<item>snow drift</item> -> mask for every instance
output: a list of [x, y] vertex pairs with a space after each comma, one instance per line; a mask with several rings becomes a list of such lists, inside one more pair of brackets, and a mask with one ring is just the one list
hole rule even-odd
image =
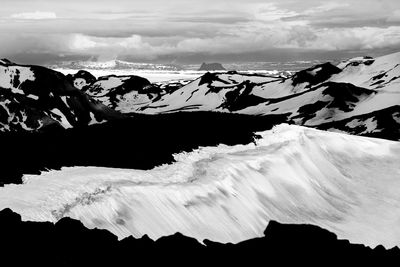
[[157, 167], [149, 171], [87, 167], [65, 168], [60, 171], [51, 171], [38, 175], [25, 176], [23, 185], [8, 185], [0, 189], [0, 209], [10, 208], [22, 215], [23, 220], [55, 222], [64, 217], [79, 219], [88, 227], [106, 229], [122, 238], [131, 235], [138, 237], [146, 234], [155, 239], [178, 232], [199, 240], [208, 239], [221, 242], [237, 242], [260, 236], [270, 220], [293, 224], [308, 223], [323, 227], [352, 242], [374, 246], [380, 244], [390, 247], [400, 244], [400, 212], [400, 143], [384, 140], [321, 131], [298, 126], [280, 125], [269, 131], [258, 133], [259, 138], [247, 145], [204, 147], [189, 153], [175, 154], [175, 163]]

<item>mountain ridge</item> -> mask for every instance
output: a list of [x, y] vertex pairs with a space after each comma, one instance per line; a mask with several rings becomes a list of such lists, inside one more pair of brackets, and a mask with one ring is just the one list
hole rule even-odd
[[19, 65], [3, 59], [0, 64], [0, 109], [3, 116], [0, 125], [0, 131], [16, 131], [21, 130], [36, 131], [42, 128], [53, 124], [62, 128], [79, 127], [118, 117], [117, 112], [105, 106], [87, 95], [73, 86], [63, 74], [40, 66], [23, 65]]
[[[138, 113], [147, 114], [157, 114], [179, 112], [193, 112], [202, 111], [236, 113], [268, 116], [272, 114], [285, 116], [289, 119], [281, 121], [302, 125], [306, 125], [318, 128], [328, 124], [338, 125], [352, 117], [375, 113], [379, 110], [385, 110], [400, 103], [400, 93], [398, 89], [400, 73], [399, 52], [374, 59], [370, 57], [356, 58], [341, 62], [336, 66], [330, 63], [323, 63], [297, 72], [290, 76], [247, 74], [234, 71], [206, 73], [192, 82], [171, 82], [171, 85], [159, 83], [152, 84], [146, 79], [133, 75], [110, 75], [96, 78], [87, 71], [79, 71], [75, 74], [64, 77], [42, 67], [35, 67], [50, 76], [58, 76], [61, 83], [69, 84], [70, 92], [80, 90], [83, 97], [89, 99], [89, 109], [86, 113], [101, 109], [106, 110], [105, 114], [111, 114], [114, 109], [116, 113], [108, 119], [124, 116], [134, 116]], [[25, 118], [27, 113], [36, 118], [49, 114], [49, 120], [62, 125], [72, 124], [68, 109], [73, 108], [68, 106], [63, 108], [61, 119], [49, 111], [44, 112], [28, 110], [19, 114], [15, 120], [19, 122], [18, 118]], [[19, 80], [11, 77], [7, 86], [17, 93]], [[3, 119], [3, 130], [7, 127], [8, 120], [12, 121], [11, 114], [7, 120], [8, 110], [1, 111]], [[28, 87], [34, 88], [38, 82], [27, 80], [26, 97], [30, 97]], [[22, 66], [3, 60], [2, 66], [8, 65], [14, 68], [22, 68]], [[91, 123], [88, 118], [80, 120], [82, 125], [96, 123], [91, 114]], [[394, 119], [392, 128], [400, 127], [396, 119]], [[361, 134], [365, 131], [350, 130], [354, 134]], [[16, 113], [25, 107], [15, 107]], [[24, 125], [18, 129], [30, 130]], [[3, 96], [5, 101], [12, 96]], [[101, 108], [93, 108], [100, 107], [100, 103], [105, 106]], [[329, 128], [334, 131], [341, 129]], [[382, 115], [377, 120], [382, 120]]]

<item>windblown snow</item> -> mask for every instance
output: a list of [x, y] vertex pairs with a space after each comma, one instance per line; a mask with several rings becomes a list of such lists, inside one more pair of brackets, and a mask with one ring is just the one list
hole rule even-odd
[[265, 132], [257, 133], [259, 138], [247, 145], [204, 147], [189, 153], [175, 154], [176, 162], [149, 170], [129, 170], [93, 167], [64, 168], [60, 171], [51, 171], [37, 175], [25, 175], [23, 185], [7, 185], [0, 189], [0, 209], [8, 207], [21, 214], [24, 220], [55, 222], [64, 216], [81, 220], [87, 227], [107, 229], [122, 238], [131, 235], [138, 238], [145, 234], [154, 239], [178, 232], [201, 240], [208, 239], [221, 242], [237, 242], [261, 236], [269, 221], [274, 220], [284, 223], [308, 223], [320, 226], [337, 234], [339, 238], [372, 246], [380, 244], [390, 247], [400, 244], [400, 143], [390, 141], [316, 130], [303, 127], [283, 124]]

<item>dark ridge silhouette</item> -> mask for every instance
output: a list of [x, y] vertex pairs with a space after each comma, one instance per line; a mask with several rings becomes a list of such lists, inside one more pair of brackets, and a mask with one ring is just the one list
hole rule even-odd
[[226, 70], [222, 65], [221, 63], [202, 63], [201, 67], [200, 65], [199, 71], [211, 71], [222, 70]]
[[58, 169], [64, 166], [96, 166], [139, 169], [150, 169], [163, 164], [173, 162], [172, 154], [184, 151], [191, 151], [201, 146], [215, 146], [219, 144], [233, 145], [251, 143], [254, 139], [254, 132], [267, 130], [279, 123], [288, 119], [284, 116], [257, 116], [210, 112], [203, 112], [187, 113], [179, 113], [156, 115], [146, 115], [134, 114], [129, 118], [111, 121], [107, 123], [65, 130], [53, 129], [40, 133], [30, 132], [6, 133], [0, 134], [3, 156], [1, 160], [2, 172], [0, 179], [0, 184], [11, 183], [20, 183], [23, 174], [38, 174], [40, 170], [51, 169]]
[[251, 106], [255, 106], [261, 103], [266, 102], [266, 99], [252, 94], [253, 89], [256, 84], [249, 81], [245, 81], [240, 84], [236, 86], [236, 88], [226, 93], [224, 102], [217, 108], [225, 108], [230, 111], [235, 111], [243, 109]]
[[328, 62], [329, 63], [320, 64], [304, 70], [302, 70], [294, 74], [292, 78], [292, 83], [294, 86], [298, 85], [302, 83], [308, 83], [308, 87], [311, 88], [311, 86], [316, 85], [327, 80], [333, 75], [341, 72], [342, 70], [339, 68]]
[[376, 94], [376, 91], [360, 87], [355, 86], [349, 83], [344, 83], [328, 82], [321, 85], [328, 88], [323, 91], [323, 95], [330, 95], [333, 99], [327, 107], [330, 108], [335, 107], [340, 109], [344, 111], [351, 111], [358, 104], [360, 96], [367, 97], [372, 94]]
[[205, 240], [203, 245], [193, 238], [186, 237], [179, 233], [153, 241], [146, 236], [139, 239], [131, 237], [118, 241], [117, 237], [105, 230], [94, 229], [89, 230], [79, 221], [68, 218], [63, 218], [55, 224], [44, 222], [22, 222], [20, 216], [9, 209], [5, 209], [0, 212], [1, 262], [3, 266], [137, 266], [161, 264], [167, 266], [215, 265], [220, 264], [224, 266], [234, 265], [257, 266], [261, 264], [265, 266], [273, 266], [289, 264], [313, 266], [323, 266], [328, 264], [333, 266], [355, 264], [359, 266], [375, 264], [382, 266], [391, 263], [397, 263], [400, 259], [400, 251], [397, 247], [387, 250], [380, 245], [374, 249], [360, 245], [351, 244], [345, 240], [338, 240], [335, 234], [312, 225], [285, 225], [271, 220], [264, 233], [264, 237], [256, 238], [236, 244], [222, 244]]
[[95, 82], [97, 81], [96, 77], [89, 72], [84, 70], [79, 70], [78, 72], [74, 74], [70, 74], [66, 75], [67, 80], [72, 84], [74, 84], [76, 79], [83, 79], [86, 83], [86, 87], [85, 85], [82, 89], [83, 91], [87, 90], [88, 86], [89, 86]]

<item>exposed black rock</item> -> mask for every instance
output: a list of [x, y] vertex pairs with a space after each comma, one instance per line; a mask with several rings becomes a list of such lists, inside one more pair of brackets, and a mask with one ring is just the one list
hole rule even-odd
[[327, 80], [333, 75], [341, 72], [342, 70], [339, 68], [328, 62], [329, 63], [320, 64], [304, 70], [302, 70], [296, 73], [292, 76], [292, 82], [294, 86], [304, 83], [307, 83], [307, 87], [311, 88], [311, 86], [316, 85], [323, 82]]
[[261, 103], [266, 102], [266, 99], [252, 94], [252, 90], [256, 84], [252, 83], [248, 81], [244, 81], [244, 82], [238, 85], [232, 90], [226, 93], [224, 102], [217, 108], [224, 108], [230, 111], [235, 111], [243, 109], [251, 106], [255, 106]]
[[392, 71], [396, 68], [400, 66], [400, 64], [396, 64], [393, 68], [378, 74], [374, 76], [370, 79], [371, 81], [371, 86], [379, 85], [379, 87], [378, 88], [383, 86], [383, 85], [391, 83], [391, 82], [400, 78], [400, 76], [398, 76], [392, 77], [388, 82], [385, 78], [389, 75], [388, 73]]
[[329, 103], [328, 101], [324, 101], [318, 100], [316, 102], [304, 105], [299, 108], [297, 112], [298, 112], [298, 115], [292, 117], [292, 119], [301, 119], [301, 122], [298, 124], [303, 124], [309, 120], [315, 118], [318, 111], [322, 110], [327, 107]]
[[221, 63], [202, 63], [202, 64], [199, 69], [199, 71], [211, 71], [226, 70], [222, 65]]
[[160, 95], [169, 94], [170, 94], [188, 84], [193, 81], [191, 80], [179, 80], [177, 81], [170, 81], [154, 83], [152, 84], [152, 88], [157, 89], [157, 93], [158, 91]]
[[381, 266], [400, 261], [400, 251], [398, 247], [387, 250], [381, 246], [372, 249], [361, 245], [350, 244], [347, 240], [338, 240], [335, 234], [312, 225], [285, 225], [271, 220], [264, 233], [264, 237], [256, 238], [236, 244], [222, 244], [205, 240], [203, 245], [193, 238], [186, 237], [178, 233], [174, 235], [161, 238], [154, 241], [145, 236], [139, 239], [131, 237], [118, 241], [117, 237], [105, 230], [89, 229], [85, 228], [81, 222], [68, 218], [63, 218], [55, 224], [44, 222], [22, 222], [20, 216], [9, 209], [0, 211], [1, 261], [5, 266], [109, 266], [151, 265], [156, 264], [186, 266], [193, 264], [200, 265], [214, 265], [218, 264], [231, 265], [270, 265], [283, 264], [316, 266], [328, 261], [331, 265], [347, 264], [366, 265], [378, 264]]
[[111, 88], [110, 90], [106, 90], [98, 84], [93, 84], [87, 92], [92, 95], [100, 94], [104, 93], [111, 98], [117, 95], [122, 95], [128, 93], [132, 91], [140, 91], [151, 84], [148, 80], [142, 77], [137, 76], [133, 75], [127, 76], [107, 75], [109, 76], [104, 76], [100, 77], [97, 81], [99, 83], [114, 78], [123, 80], [122, 84]]
[[326, 107], [331, 108], [335, 107], [343, 111], [349, 111], [353, 110], [360, 100], [361, 97], [365, 98], [371, 95], [376, 94], [376, 91], [360, 87], [355, 86], [349, 83], [344, 83], [328, 82], [321, 85], [328, 87], [323, 91], [323, 95], [328, 95], [332, 97], [332, 102], [331, 100], [330, 104]]
[[85, 91], [89, 88], [89, 86], [97, 81], [96, 77], [89, 72], [84, 70], [79, 70], [77, 73], [73, 74], [68, 74], [66, 77], [70, 82], [72, 84], [77, 88], [82, 90]]
[[[308, 93], [308, 92], [323, 89], [321, 92], [321, 96], [316, 102], [303, 105], [297, 111], [298, 115], [292, 117], [292, 119], [301, 119], [300, 125], [304, 124], [309, 120], [317, 116], [317, 112], [328, 113], [324, 118], [334, 117], [338, 111], [349, 112], [353, 110], [361, 101], [371, 95], [376, 94], [376, 91], [352, 85], [353, 84], [345, 83], [327, 82], [315, 87], [309, 91], [306, 91], [297, 95], [292, 95], [292, 97]], [[324, 97], [328, 95], [328, 99]]]
[[[153, 100], [159, 97], [162, 93], [157, 86], [152, 86], [150, 82], [146, 79], [135, 75], [123, 76], [110, 75], [100, 77], [96, 82], [87, 87], [85, 91], [88, 95], [95, 99], [97, 99], [109, 107], [115, 109], [118, 105], [119, 101], [127, 94], [134, 92], [139, 95], [146, 95], [149, 99], [149, 101]], [[111, 84], [105, 86], [104, 84]], [[114, 83], [116, 85], [111, 85]]]
[[[218, 82], [217, 81], [227, 85], [231, 85], [232, 84], [218, 77], [218, 73], [212, 73], [208, 72], [201, 76], [199, 83], [199, 86], [206, 84], [211, 85], [211, 83], [216, 82]], [[219, 92], [217, 91], [212, 91], [212, 88], [209, 90], [213, 92]]]
[[376, 111], [366, 114], [355, 116], [344, 120], [336, 121], [319, 125], [318, 124], [318, 128], [324, 130], [331, 130], [333, 129], [345, 132], [351, 134], [361, 135], [365, 136], [372, 137], [387, 139], [396, 141], [400, 141], [400, 106], [396, 105], [385, 109]]
[[0, 131], [18, 131], [22, 130], [35, 131], [51, 126], [55, 124], [61, 127], [78, 127], [85, 126], [91, 123], [112, 119], [123, 116], [115, 111], [94, 100], [83, 92], [74, 87], [66, 77], [62, 74], [44, 67], [19, 65], [4, 60], [2, 64], [3, 70], [0, 74], [5, 81], [10, 81], [6, 88], [0, 88], [0, 99], [2, 99], [2, 111], [3, 117], [7, 114], [7, 124], [4, 119], [0, 126]]

